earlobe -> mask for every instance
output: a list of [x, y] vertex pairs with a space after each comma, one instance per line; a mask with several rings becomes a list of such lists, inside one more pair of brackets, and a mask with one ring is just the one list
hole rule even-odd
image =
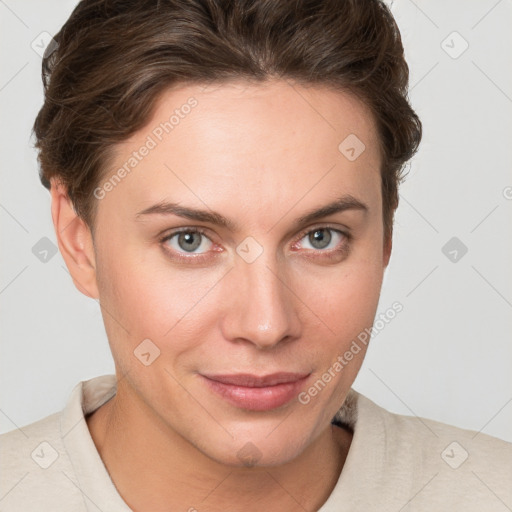
[[88, 225], [77, 215], [69, 198], [66, 187], [57, 179], [51, 178], [51, 198], [52, 202], [51, 213], [59, 248], [74, 283], [78, 290], [87, 296], [95, 299], [99, 298], [96, 276], [95, 256], [92, 235]]

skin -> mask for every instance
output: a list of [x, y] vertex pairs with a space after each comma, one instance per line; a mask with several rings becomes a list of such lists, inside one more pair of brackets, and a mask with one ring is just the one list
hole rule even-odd
[[[195, 510], [316, 510], [324, 503], [336, 485], [352, 440], [351, 432], [329, 423], [344, 401], [366, 355], [363, 348], [306, 406], [296, 399], [271, 411], [249, 411], [230, 404], [207, 387], [200, 374], [252, 373], [261, 376], [280, 371], [312, 372], [302, 389], [307, 390], [347, 349], [360, 332], [373, 325], [385, 269], [391, 253], [391, 241], [384, 238], [379, 168], [381, 157], [374, 121], [364, 104], [347, 94], [316, 85], [306, 87], [276, 79], [259, 85], [236, 81], [209, 88], [192, 84], [164, 92], [148, 125], [118, 146], [106, 180], [144, 143], [155, 128], [193, 95], [199, 104], [118, 184], [99, 201], [94, 233], [75, 213], [62, 185], [52, 182], [52, 215], [60, 249], [77, 289], [88, 296], [99, 300], [118, 379], [117, 395], [86, 418], [91, 436], [121, 496], [134, 511]], [[216, 211], [238, 223], [238, 230], [171, 215], [135, 215], [163, 199], [190, 207]], [[366, 203], [368, 211], [346, 210], [296, 228], [294, 219], [324, 205], [347, 193]], [[196, 234], [202, 244], [190, 254], [176, 237], [163, 243], [160, 239], [178, 227], [205, 228], [205, 235]], [[349, 134], [355, 134], [367, 147], [355, 161], [349, 161], [337, 148]], [[147, 367], [133, 354], [138, 344], [149, 337], [161, 354]], [[256, 260], [248, 264], [235, 250], [249, 236], [264, 250]], [[350, 233], [351, 239], [328, 229], [322, 233], [332, 237], [326, 248], [315, 247], [313, 233], [323, 227]], [[237, 454], [245, 446], [254, 451], [256, 462], [249, 468]], [[348, 242], [348, 253], [335, 251]], [[204, 260], [192, 262], [199, 253]]]

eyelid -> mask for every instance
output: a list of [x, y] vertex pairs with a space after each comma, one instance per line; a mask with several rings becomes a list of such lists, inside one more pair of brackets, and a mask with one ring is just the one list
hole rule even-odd
[[[341, 233], [349, 239], [353, 236], [352, 235], [349, 228], [345, 227], [341, 230], [339, 226], [331, 225], [328, 223], [318, 223], [306, 227], [301, 230], [298, 235], [294, 238], [293, 243], [298, 241], [311, 232], [320, 229], [330, 229]], [[198, 226], [185, 226], [187, 227], [175, 228], [170, 232], [159, 236], [160, 242], [167, 241], [173, 236], [182, 232], [198, 232], [204, 235], [213, 242], [208, 235], [209, 228]]]
[[306, 235], [317, 230], [324, 229], [329, 229], [340, 233], [344, 235], [349, 240], [352, 236], [349, 227], [342, 228], [339, 226], [330, 225], [329, 223], [320, 223], [318, 224], [312, 225], [305, 228], [295, 237], [294, 243], [302, 239]]
[[205, 234], [209, 231], [208, 228], [200, 226], [185, 226], [181, 227], [172, 228], [169, 230], [165, 230], [162, 235], [160, 235], [161, 239], [168, 239], [177, 234], [181, 232], [197, 232], [207, 235]]

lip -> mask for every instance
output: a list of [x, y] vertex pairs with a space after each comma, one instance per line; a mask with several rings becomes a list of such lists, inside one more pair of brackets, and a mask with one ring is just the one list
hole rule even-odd
[[267, 411], [283, 406], [297, 396], [304, 383], [311, 373], [280, 372], [263, 376], [248, 374], [216, 375], [201, 375], [208, 387], [234, 406], [247, 410], [258, 411]]

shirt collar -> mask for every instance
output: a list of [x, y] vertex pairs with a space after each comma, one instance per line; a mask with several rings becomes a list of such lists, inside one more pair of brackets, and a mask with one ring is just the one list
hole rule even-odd
[[117, 388], [115, 375], [103, 375], [77, 384], [73, 389], [66, 406], [62, 412], [60, 424], [62, 438], [75, 472], [72, 479], [74, 483], [81, 492], [88, 512], [95, 512], [99, 510], [111, 512], [131, 512], [131, 510], [123, 500], [115, 487], [105, 466], [94, 444], [84, 416], [98, 408], [115, 395]]

